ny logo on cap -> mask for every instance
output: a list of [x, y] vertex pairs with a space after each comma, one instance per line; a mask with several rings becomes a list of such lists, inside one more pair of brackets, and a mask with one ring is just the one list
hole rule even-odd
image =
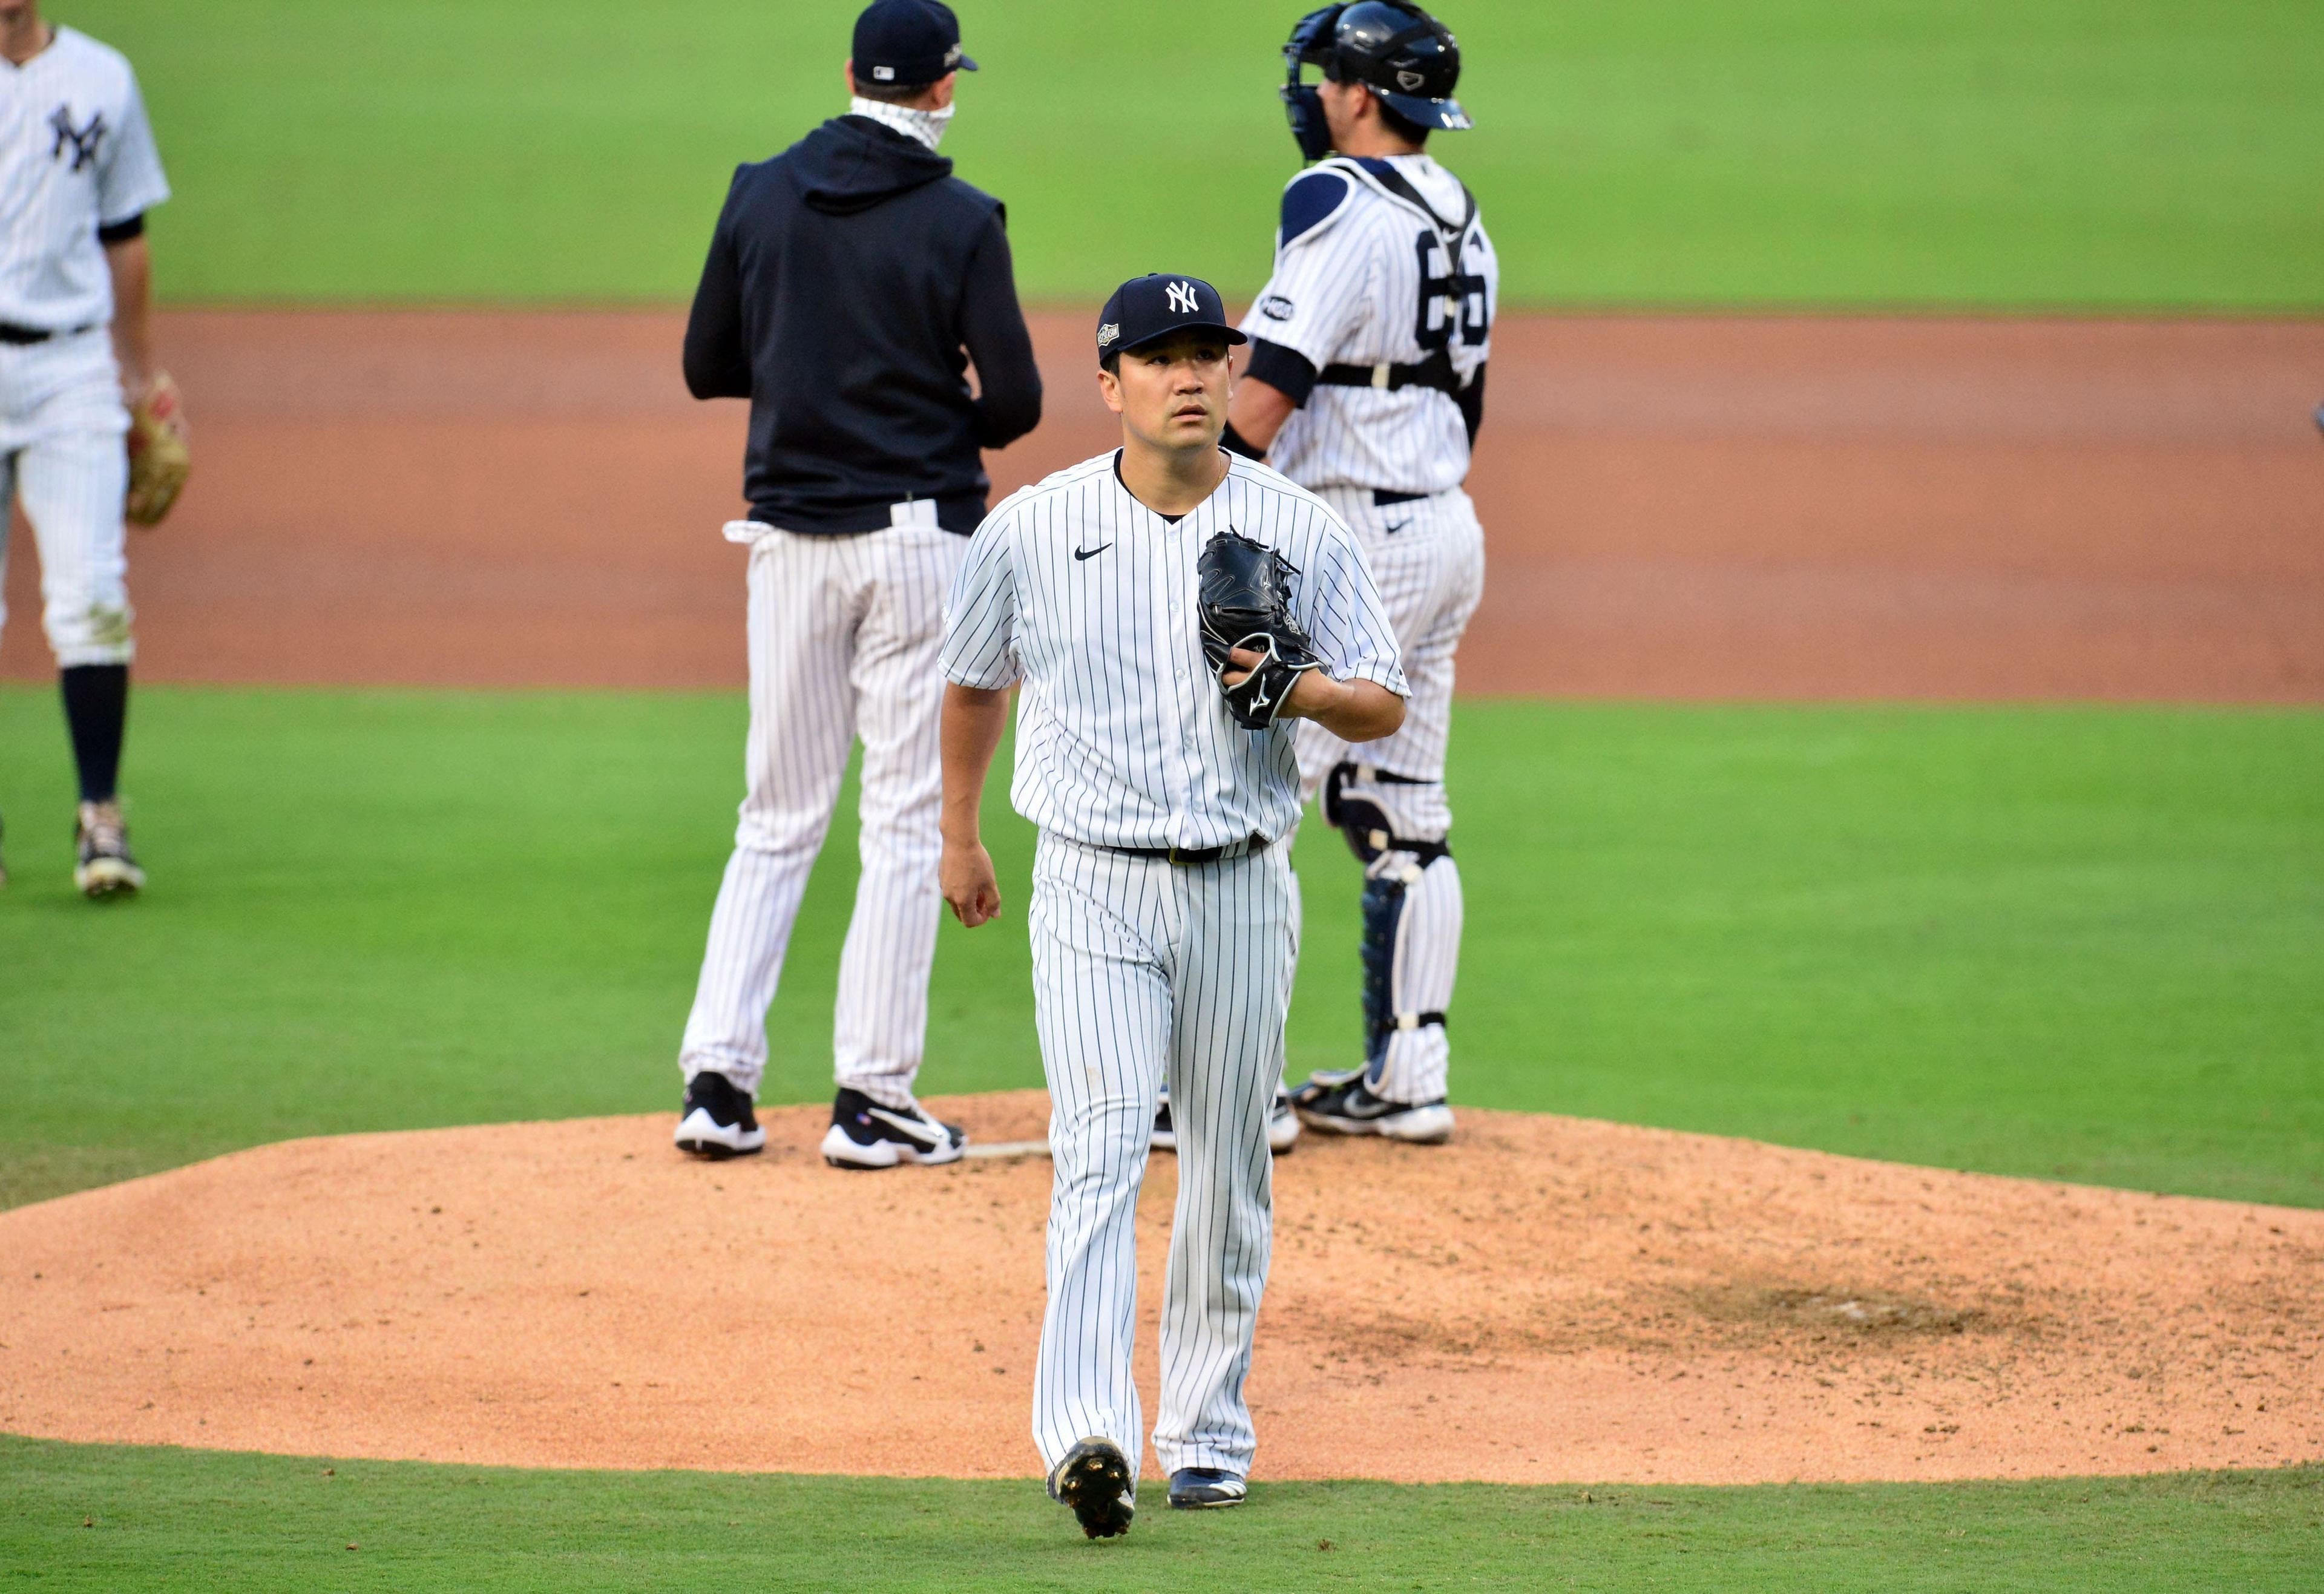
[[1185, 281], [1171, 283], [1167, 290], [1168, 307], [1174, 313], [1187, 314], [1197, 313], [1199, 307], [1196, 292], [1192, 283]]

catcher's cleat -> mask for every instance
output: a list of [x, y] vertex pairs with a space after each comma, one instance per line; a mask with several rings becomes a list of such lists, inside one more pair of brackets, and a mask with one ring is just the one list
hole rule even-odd
[[1193, 1510], [1231, 1508], [1246, 1502], [1248, 1487], [1243, 1477], [1220, 1469], [1185, 1468], [1172, 1473], [1167, 1500], [1172, 1509]]
[[1071, 1508], [1086, 1536], [1093, 1539], [1126, 1534], [1136, 1510], [1129, 1465], [1119, 1447], [1104, 1438], [1090, 1437], [1078, 1442], [1051, 1471], [1047, 1481], [1049, 1497]]
[[131, 853], [118, 800], [110, 799], [98, 803], [81, 803], [78, 811], [76, 831], [77, 861], [73, 877], [76, 888], [92, 900], [134, 893], [144, 887], [147, 878]]
[[1304, 1110], [1314, 1106], [1324, 1097], [1351, 1083], [1365, 1078], [1366, 1070], [1361, 1066], [1344, 1070], [1320, 1070], [1314, 1073], [1305, 1083], [1291, 1092], [1290, 1099], [1295, 1108]]
[[851, 1088], [841, 1087], [835, 1101], [832, 1124], [821, 1146], [822, 1156], [832, 1166], [847, 1170], [877, 1170], [905, 1164], [942, 1165], [958, 1160], [964, 1154], [967, 1136], [961, 1129], [935, 1120], [915, 1101], [904, 1111], [890, 1109]]
[[694, 1075], [688, 1084], [674, 1140], [678, 1149], [706, 1159], [718, 1160], [761, 1152], [765, 1145], [765, 1131], [756, 1123], [752, 1096], [737, 1088], [724, 1073], [706, 1070]]
[[1372, 1135], [1408, 1143], [1440, 1144], [1450, 1138], [1453, 1127], [1453, 1115], [1443, 1099], [1424, 1103], [1394, 1102], [1372, 1094], [1360, 1074], [1298, 1107], [1299, 1115], [1308, 1126], [1325, 1132], [1353, 1136]]
[[[1295, 1147], [1302, 1130], [1289, 1094], [1279, 1087], [1269, 1111], [1267, 1131], [1270, 1150], [1278, 1156], [1289, 1154]], [[1176, 1153], [1178, 1146], [1167, 1092], [1158, 1104], [1149, 1142], [1153, 1149]]]

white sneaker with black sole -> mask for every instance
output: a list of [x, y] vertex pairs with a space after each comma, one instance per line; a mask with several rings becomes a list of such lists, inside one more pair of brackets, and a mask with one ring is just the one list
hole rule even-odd
[[1443, 1099], [1423, 1103], [1395, 1102], [1372, 1094], [1361, 1073], [1311, 1093], [1315, 1079], [1293, 1096], [1300, 1117], [1309, 1127], [1323, 1132], [1351, 1136], [1371, 1135], [1406, 1143], [1438, 1144], [1450, 1139], [1454, 1125], [1452, 1111]]
[[[1277, 1156], [1290, 1154], [1301, 1135], [1301, 1124], [1289, 1094], [1279, 1087], [1270, 1110], [1268, 1126], [1268, 1138], [1271, 1151]], [[1167, 1092], [1159, 1102], [1149, 1141], [1152, 1149], [1176, 1153], [1178, 1146]]]
[[756, 1122], [752, 1097], [733, 1084], [724, 1074], [706, 1071], [696, 1074], [689, 1082], [674, 1141], [678, 1149], [706, 1159], [716, 1160], [759, 1153], [765, 1146], [765, 1132]]
[[834, 1167], [850, 1170], [878, 1170], [906, 1164], [941, 1165], [960, 1160], [966, 1143], [964, 1130], [933, 1119], [915, 1101], [905, 1111], [888, 1108], [852, 1088], [842, 1087], [835, 1095], [832, 1124], [821, 1145], [822, 1156]]

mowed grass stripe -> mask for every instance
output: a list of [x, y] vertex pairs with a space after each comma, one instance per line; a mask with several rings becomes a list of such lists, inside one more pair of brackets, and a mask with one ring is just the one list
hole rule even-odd
[[[2324, 152], [2324, 46], [2305, 0], [1722, 0], [1676, 7], [1597, 0], [1442, 0], [1466, 52], [1462, 94], [1480, 125], [1442, 146], [1482, 199], [1513, 303], [2313, 309], [2324, 303], [2324, 210], [2313, 199]], [[154, 220], [159, 284], [172, 301], [671, 299], [689, 293], [732, 167], [771, 154], [844, 104], [837, 77], [854, 7], [809, 0], [693, 0], [656, 8], [651, 27], [615, 0], [215, 0], [200, 6], [82, 0], [58, 14], [129, 53], [143, 78], [179, 198]], [[945, 152], [1009, 204], [1021, 286], [1035, 298], [1091, 307], [1122, 277], [1162, 266], [1205, 273], [1233, 296], [1254, 293], [1266, 274], [1278, 191], [1298, 163], [1277, 100], [1282, 42], [1306, 0], [1276, 8], [1218, 0], [1132, 7], [1066, 0], [964, 0], [965, 41], [987, 69], [969, 81]]]
[[[2310, 1205], [2324, 1204], [2324, 715], [2310, 712], [1590, 705], [1473, 701], [1460, 705], [1452, 776], [1470, 931], [1455, 1016], [1455, 1104], [1582, 1113], [1932, 1165]], [[52, 690], [0, 687], [0, 797], [14, 884], [0, 898], [0, 1203], [14, 1203], [287, 1136], [670, 1109], [677, 1044], [732, 825], [745, 710], [738, 696], [143, 689], [134, 708], [126, 788], [153, 889], [136, 903], [92, 908], [69, 890], [69, 765]], [[1023, 924], [1032, 839], [995, 786], [987, 827], [1009, 905], [991, 929], [942, 931], [925, 1091], [931, 1094], [1039, 1084]], [[773, 1018], [770, 1101], [827, 1099], [831, 995], [854, 880], [853, 816], [844, 808], [811, 887]], [[1358, 1056], [1356, 867], [1337, 837], [1311, 825], [1299, 845], [1309, 928], [1289, 1046], [1294, 1076]]]
[[663, 1473], [544, 1472], [0, 1441], [0, 1565], [49, 1589], [638, 1589], [877, 1588], [885, 1589], [1846, 1589], [2310, 1588], [2324, 1537], [2324, 1472], [2316, 1469], [2019, 1483], [1726, 1488], [1266, 1484], [1233, 1513], [1169, 1513], [1152, 1498], [1125, 1539], [1089, 1543], [1035, 1483]]

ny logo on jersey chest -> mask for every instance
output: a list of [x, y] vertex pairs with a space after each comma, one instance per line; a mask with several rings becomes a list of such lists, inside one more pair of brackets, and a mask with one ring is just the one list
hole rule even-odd
[[92, 112], [86, 125], [76, 129], [69, 105], [59, 105], [47, 123], [55, 134], [51, 152], [53, 160], [62, 160], [69, 146], [71, 152], [70, 170], [77, 173], [97, 158], [100, 143], [106, 130], [100, 112]]

